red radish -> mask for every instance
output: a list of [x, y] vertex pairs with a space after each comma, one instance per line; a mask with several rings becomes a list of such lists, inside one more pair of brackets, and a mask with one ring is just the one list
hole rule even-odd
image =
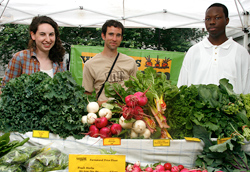
[[132, 112], [131, 114], [132, 110], [130, 107], [126, 106], [125, 106], [121, 109], [123, 109], [122, 117], [123, 115], [124, 119], [129, 120], [133, 117]]
[[184, 168], [184, 166], [182, 165], [178, 165], [179, 170], [185, 169]]
[[115, 135], [119, 135], [120, 134], [122, 130], [122, 126], [120, 124], [114, 123], [111, 127], [111, 133]]
[[96, 127], [100, 129], [101, 128], [106, 127], [108, 123], [108, 119], [105, 117], [99, 117], [101, 118], [97, 118], [95, 119], [95, 123]]
[[125, 101], [127, 106], [132, 107], [136, 106], [138, 103], [138, 98], [136, 96], [132, 95], [129, 95], [125, 97]]
[[147, 172], [153, 172], [153, 168], [152, 167], [148, 167], [144, 170]]
[[164, 171], [165, 169], [163, 165], [159, 164], [160, 165], [157, 165], [155, 169], [158, 171]]
[[140, 172], [141, 170], [141, 168], [137, 166], [135, 168], [134, 166], [132, 172]]
[[171, 172], [179, 172], [180, 171], [178, 167], [179, 166], [174, 166], [171, 168]]
[[100, 132], [100, 137], [103, 138], [111, 137], [112, 135], [110, 128], [106, 127], [102, 127], [104, 128], [101, 128], [99, 134]]
[[172, 166], [172, 164], [170, 163], [165, 163], [164, 166], [166, 170], [171, 170]]
[[129, 164], [126, 168], [126, 171], [132, 171], [133, 169], [133, 165]]
[[140, 120], [143, 119], [143, 115], [144, 115], [143, 109], [139, 106], [135, 106], [132, 111], [133, 116], [136, 120]]
[[139, 92], [137, 92], [133, 95], [137, 97], [138, 101], [138, 105], [141, 106], [145, 106], [147, 104], [148, 100], [145, 94], [146, 93]]
[[96, 137], [95, 138], [99, 136], [99, 130], [95, 125], [91, 125], [89, 128], [89, 134], [88, 135], [92, 137]]
[[184, 168], [179, 172], [188, 172], [190, 171], [186, 168]]

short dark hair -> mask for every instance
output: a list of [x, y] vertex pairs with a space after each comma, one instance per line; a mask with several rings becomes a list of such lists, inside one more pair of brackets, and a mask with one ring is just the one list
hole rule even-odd
[[[63, 46], [62, 47], [62, 42], [60, 38], [59, 29], [58, 24], [51, 18], [47, 16], [35, 16], [32, 20], [32, 21], [29, 27], [29, 31], [34, 33], [35, 35], [36, 33], [39, 25], [42, 24], [46, 23], [51, 25], [54, 28], [55, 32], [55, 38], [56, 36], [55, 44], [51, 49], [49, 53], [49, 57], [51, 61], [55, 62], [59, 62], [63, 61], [63, 57], [65, 54], [65, 50]], [[36, 50], [36, 45], [34, 40], [33, 40], [30, 35], [30, 39], [29, 42], [28, 47], [34, 50]]]
[[124, 28], [124, 27], [122, 23], [116, 20], [108, 20], [103, 24], [102, 28], [102, 32], [105, 36], [106, 35], [107, 29], [107, 27], [109, 27], [113, 26], [119, 28], [123, 29], [122, 30], [122, 34], [123, 36]]
[[228, 14], [229, 14], [227, 7], [223, 4], [219, 3], [215, 3], [211, 5], [207, 8], [207, 10], [212, 7], [219, 7], [223, 8], [223, 12], [224, 12], [226, 18], [228, 18]]

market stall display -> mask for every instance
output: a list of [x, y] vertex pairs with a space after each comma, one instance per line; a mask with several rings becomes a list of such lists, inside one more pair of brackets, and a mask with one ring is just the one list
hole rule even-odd
[[[44, 145], [51, 144], [51, 146], [60, 150], [67, 154], [100, 154], [100, 149], [108, 150], [110, 147], [119, 154], [126, 155], [126, 161], [130, 163], [136, 163], [138, 160], [144, 166], [154, 163], [165, 162], [169, 162], [175, 164], [181, 164], [186, 167], [201, 166], [197, 161], [197, 155], [202, 163], [202, 156], [204, 152], [204, 141], [198, 142], [185, 140], [184, 137], [196, 137], [203, 140], [203, 138], [196, 135], [195, 128], [200, 127], [210, 134], [214, 138], [218, 138], [233, 137], [230, 142], [226, 143], [230, 146], [235, 145], [234, 141], [236, 135], [244, 138], [241, 145], [235, 146], [244, 149], [241, 154], [249, 152], [248, 147], [244, 140], [249, 140], [249, 105], [250, 95], [236, 94], [233, 91], [232, 86], [227, 79], [222, 79], [219, 86], [215, 85], [199, 85], [183, 86], [179, 89], [169, 81], [164, 73], [157, 73], [152, 67], [148, 67], [144, 72], [138, 71], [136, 76], [125, 82], [127, 89], [122, 88], [119, 84], [105, 83], [105, 95], [111, 99], [100, 107], [94, 106], [90, 109], [89, 104], [97, 105], [94, 95], [88, 96], [84, 94], [84, 88], [76, 84], [69, 71], [56, 74], [52, 79], [47, 74], [39, 72], [31, 75], [23, 75], [10, 81], [2, 91], [0, 103], [0, 129], [3, 133], [10, 132], [13, 140], [20, 140], [24, 138], [29, 138], [28, 144], [33, 145]], [[121, 145], [117, 146], [107, 146], [103, 145], [103, 138], [107, 137], [117, 137], [121, 138]], [[32, 135], [32, 130], [49, 130], [49, 138], [37, 138]], [[154, 139], [170, 139], [170, 145], [162, 147], [153, 145]], [[90, 129], [92, 125], [96, 131], [104, 128], [110, 132], [105, 133], [98, 131], [97, 135], [92, 135]], [[206, 162], [206, 168], [213, 165]], [[116, 124], [117, 129], [111, 129]], [[147, 130], [150, 136], [146, 135]], [[246, 159], [250, 158], [245, 154]], [[111, 134], [111, 130], [116, 131]], [[235, 143], [240, 143], [237, 139]]]

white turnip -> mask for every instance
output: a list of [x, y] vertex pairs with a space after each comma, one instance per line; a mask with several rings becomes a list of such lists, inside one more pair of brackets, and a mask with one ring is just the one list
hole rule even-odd
[[119, 124], [121, 125], [123, 129], [131, 129], [133, 124], [133, 122], [125, 122], [125, 119], [122, 115], [119, 120]]
[[94, 113], [88, 113], [87, 116], [87, 121], [89, 124], [93, 124], [95, 121], [97, 117], [98, 116]]
[[139, 135], [144, 137], [144, 139], [149, 139], [151, 135], [151, 134], [150, 130], [146, 128], [144, 132], [139, 134]]
[[134, 122], [133, 125], [133, 129], [136, 133], [141, 134], [139, 133], [144, 133], [145, 132], [146, 126], [145, 122], [142, 120], [138, 120]]
[[96, 102], [89, 102], [87, 106], [87, 109], [88, 113], [94, 113], [98, 112], [99, 108], [99, 104]]
[[137, 133], [132, 129], [130, 134], [130, 138], [137, 138], [138, 137], [138, 133]]
[[95, 120], [95, 124], [98, 129], [99, 127], [99, 129], [107, 126], [108, 122], [108, 121], [106, 117], [99, 117], [101, 118], [96, 118]]
[[111, 131], [109, 127], [103, 127], [102, 129], [101, 127], [99, 134], [100, 132], [100, 137], [103, 138], [111, 137], [112, 135]]
[[87, 115], [83, 115], [85, 116], [82, 116], [81, 121], [83, 124], [89, 123], [87, 121]]
[[106, 117], [108, 120], [111, 119], [112, 115], [112, 111], [110, 109], [106, 108], [103, 108], [99, 110], [98, 115], [101, 117]]
[[110, 130], [111, 128], [111, 133], [114, 135], [119, 135], [120, 134], [122, 130], [122, 126], [119, 124], [115, 123], [111, 126]]

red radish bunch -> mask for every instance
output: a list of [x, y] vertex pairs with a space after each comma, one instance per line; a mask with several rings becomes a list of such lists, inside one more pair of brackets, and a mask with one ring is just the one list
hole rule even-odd
[[135, 165], [130, 164], [127, 166], [125, 171], [128, 172], [208, 172], [205, 169], [201, 171], [201, 169], [190, 169], [186, 168], [182, 165], [181, 164], [177, 166], [178, 165], [172, 166], [172, 164], [167, 162], [168, 163], [162, 164], [164, 165], [158, 164], [159, 165], [152, 167], [154, 166], [149, 166], [145, 168], [144, 168], [140, 166], [140, 162], [139, 161], [134, 164]]
[[147, 104], [148, 100], [145, 94], [147, 91], [145, 93], [141, 92], [137, 92], [132, 95], [129, 95], [125, 97], [125, 100], [126, 104], [127, 105], [123, 106], [123, 114], [122, 112], [123, 117], [127, 120], [131, 120], [129, 119], [133, 118], [137, 120], [142, 119], [145, 114], [143, 111], [142, 106], [145, 106]]

